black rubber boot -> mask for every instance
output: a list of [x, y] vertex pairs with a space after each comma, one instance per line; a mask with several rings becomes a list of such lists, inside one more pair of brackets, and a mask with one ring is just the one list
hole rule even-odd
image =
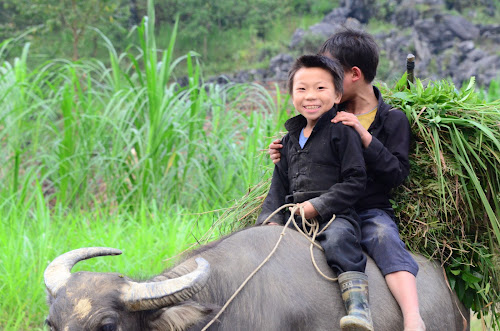
[[339, 275], [338, 279], [345, 307], [348, 314], [341, 319], [340, 324], [342, 330], [347, 331], [373, 331], [374, 329], [368, 302], [368, 279], [365, 273], [353, 271], [349, 271]]

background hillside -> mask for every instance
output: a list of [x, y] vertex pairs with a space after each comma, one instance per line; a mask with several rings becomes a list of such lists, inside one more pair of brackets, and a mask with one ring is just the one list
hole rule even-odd
[[[236, 81], [247, 80], [280, 79], [276, 67], [281, 65], [281, 71], [287, 71], [286, 61], [304, 52], [314, 52], [321, 42], [339, 26], [345, 24], [364, 29], [375, 35], [381, 47], [381, 63], [378, 78], [383, 81], [394, 80], [402, 74], [407, 53], [417, 53], [417, 74], [424, 78], [435, 79], [451, 77], [458, 86], [474, 74], [479, 86], [488, 86], [497, 76], [497, 71], [500, 66], [500, 49], [497, 45], [500, 39], [499, 0], [450, 1], [446, 0], [385, 0], [381, 1], [355, 0], [328, 1], [324, 0], [255, 0], [251, 1], [221, 0], [156, 0], [155, 4], [158, 47], [165, 48], [174, 24], [178, 18], [178, 33], [174, 54], [180, 56], [192, 51], [198, 54], [206, 77], [224, 74]], [[0, 40], [18, 37], [18, 49], [10, 47], [8, 56], [15, 56], [26, 42], [30, 43], [31, 55], [28, 65], [36, 65], [55, 58], [77, 59], [90, 57], [105, 61], [108, 57], [104, 41], [97, 29], [106, 36], [120, 53], [136, 42], [136, 33], [129, 33], [146, 15], [146, 0], [104, 0], [74, 1], [36, 0], [30, 1], [0, 0]], [[176, 71], [177, 77], [185, 75], [185, 68], [179, 66]]]

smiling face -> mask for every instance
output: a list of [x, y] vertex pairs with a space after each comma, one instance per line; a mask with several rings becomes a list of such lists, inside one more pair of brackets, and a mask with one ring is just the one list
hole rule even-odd
[[307, 119], [307, 128], [312, 128], [323, 114], [329, 111], [335, 104], [339, 102], [341, 98], [341, 94], [336, 91], [333, 80], [332, 74], [327, 70], [317, 67], [303, 67], [296, 72], [293, 78], [292, 97], [294, 108]]

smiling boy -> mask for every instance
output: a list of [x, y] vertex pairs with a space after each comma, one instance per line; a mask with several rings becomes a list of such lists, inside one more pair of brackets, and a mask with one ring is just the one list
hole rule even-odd
[[[296, 203], [304, 207], [306, 219], [316, 218], [319, 222], [321, 234], [316, 238], [324, 250], [328, 264], [337, 274], [348, 316], [341, 318], [341, 329], [373, 330], [372, 322], [368, 303], [368, 284], [365, 272], [366, 258], [361, 249], [359, 219], [353, 208], [358, 198], [364, 190], [366, 182], [366, 172], [361, 141], [360, 137], [353, 128], [342, 124], [330, 122], [337, 113], [336, 105], [342, 98], [344, 70], [337, 60], [318, 55], [306, 55], [297, 59], [289, 72], [288, 87], [295, 108], [300, 114], [288, 120], [284, 125], [288, 131], [282, 141], [281, 159], [275, 166], [270, 189], [256, 223], [261, 224], [277, 209], [286, 203]], [[272, 216], [270, 224], [285, 224], [287, 211]], [[327, 225], [334, 215], [336, 220]]]

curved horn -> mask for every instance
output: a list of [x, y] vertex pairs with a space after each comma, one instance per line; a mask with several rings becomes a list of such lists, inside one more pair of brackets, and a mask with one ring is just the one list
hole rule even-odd
[[[184, 275], [179, 277], [158, 282], [139, 283], [131, 281], [127, 282], [127, 287], [122, 290], [122, 299], [124, 303], [130, 311], [141, 311], [162, 308], [188, 299], [202, 288], [206, 283], [208, 279], [210, 271], [210, 264], [204, 259], [199, 257], [195, 260], [197, 265], [196, 269]], [[184, 263], [189, 265], [189, 262]], [[190, 270], [194, 269], [191, 266]]]
[[59, 256], [51, 262], [45, 270], [44, 275], [44, 282], [51, 296], [55, 298], [57, 293], [60, 288], [64, 287], [71, 274], [71, 270], [74, 265], [80, 261], [99, 256], [118, 255], [123, 254], [120, 250], [112, 248], [100, 247], [90, 247], [88, 248], [82, 248], [70, 251]]

